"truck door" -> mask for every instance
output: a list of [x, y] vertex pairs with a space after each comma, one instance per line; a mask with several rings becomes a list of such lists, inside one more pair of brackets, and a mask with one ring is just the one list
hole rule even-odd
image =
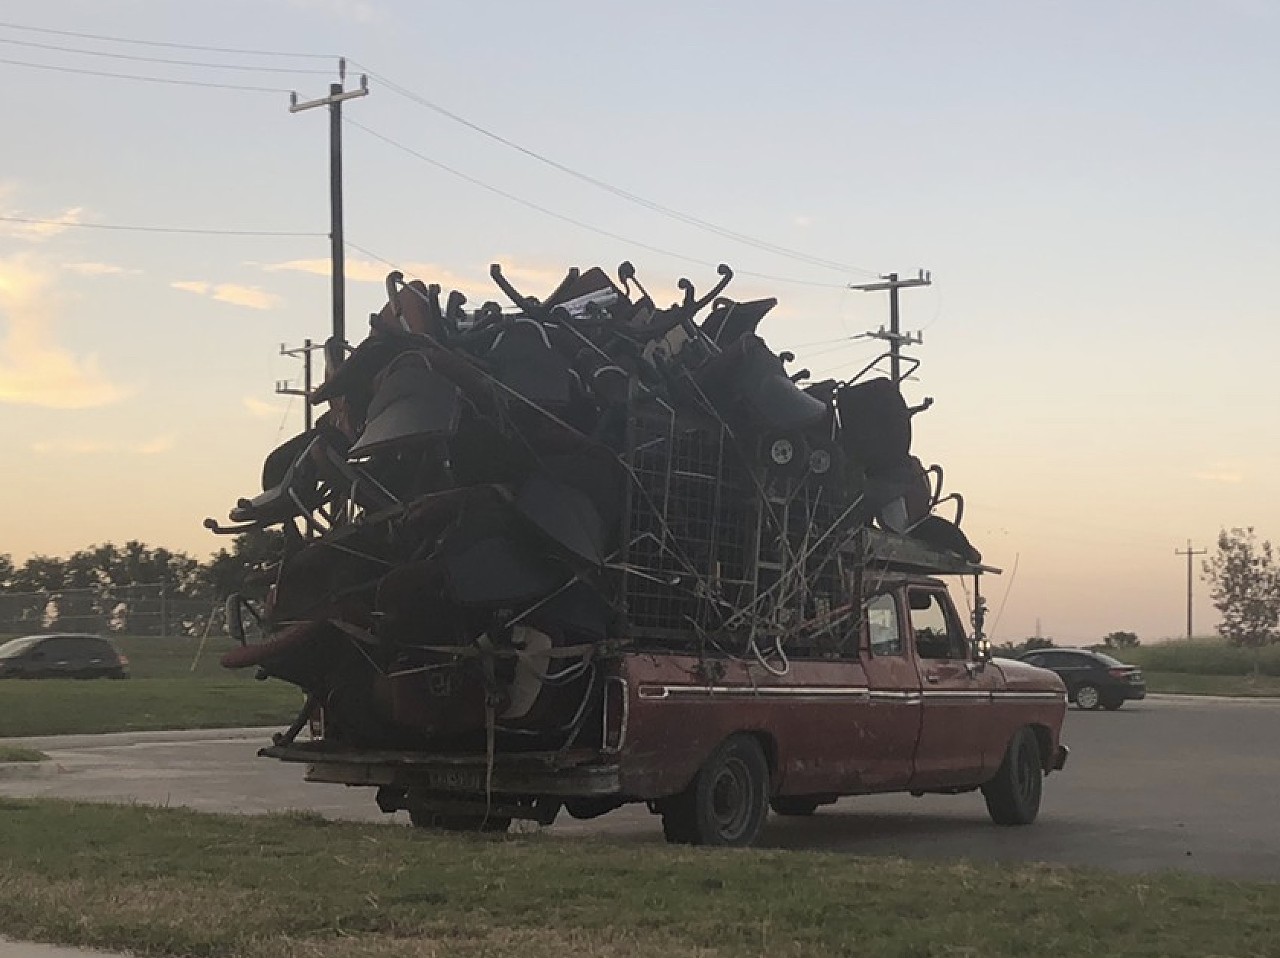
[[984, 778], [985, 753], [993, 728], [993, 693], [999, 680], [997, 670], [983, 667], [972, 659], [967, 636], [944, 587], [911, 585], [907, 589], [910, 630], [922, 692], [922, 723], [911, 786], [925, 788], [979, 784]]
[[862, 783], [870, 790], [904, 788], [911, 780], [921, 718], [921, 680], [907, 641], [906, 620], [896, 590], [872, 596], [866, 603], [865, 632], [861, 655], [869, 691], [869, 700], [858, 728], [855, 744], [866, 759]]

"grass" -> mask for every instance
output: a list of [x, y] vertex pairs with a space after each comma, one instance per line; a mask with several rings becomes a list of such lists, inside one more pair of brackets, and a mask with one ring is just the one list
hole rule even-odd
[[1274, 916], [1280, 908], [1280, 885], [1226, 881], [1179, 874], [1134, 877], [1040, 865], [942, 864], [815, 853], [646, 848], [539, 836], [449, 836], [395, 826], [334, 823], [306, 814], [244, 818], [203, 815], [184, 810], [0, 800], [0, 933], [15, 937], [160, 955], [339, 958], [403, 955], [473, 957], [515, 954], [535, 958], [768, 955], [825, 956], [1087, 956], [1275, 955]]
[[302, 704], [302, 693], [293, 686], [277, 681], [259, 682], [234, 679], [218, 681], [195, 678], [159, 678], [147, 679], [77, 681], [73, 680], [6, 681], [0, 684], [0, 737], [8, 737], [172, 729], [185, 729], [288, 724]]
[[1243, 676], [1146, 671], [1145, 675], [1149, 691], [1161, 693], [1197, 694], [1243, 697], [1280, 696], [1280, 678], [1265, 675], [1257, 676], [1247, 675]]
[[48, 760], [48, 756], [39, 750], [15, 746], [0, 745], [0, 763], [34, 763]]
[[1150, 672], [1229, 676], [1248, 676], [1256, 671], [1264, 676], [1280, 678], [1280, 643], [1255, 650], [1231, 646], [1220, 640], [1193, 639], [1165, 642], [1119, 651], [1119, 657]]
[[121, 681], [60, 679], [0, 682], [0, 737], [208, 728], [289, 724], [302, 703], [302, 693], [293, 686], [279, 681], [255, 682], [251, 670], [231, 672], [218, 665], [218, 658], [232, 645], [228, 637], [210, 637], [202, 649], [200, 639], [185, 637], [113, 637], [113, 641], [128, 658], [131, 678]]

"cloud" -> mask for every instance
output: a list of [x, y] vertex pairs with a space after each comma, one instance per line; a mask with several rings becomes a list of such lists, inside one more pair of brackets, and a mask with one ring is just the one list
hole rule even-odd
[[[435, 264], [419, 262], [404, 262], [395, 267], [408, 279], [420, 279], [424, 282], [438, 284], [446, 291], [456, 288], [468, 295], [469, 299], [483, 301], [501, 294], [487, 277], [467, 276]], [[382, 286], [393, 267], [377, 261], [364, 259], [345, 259], [344, 272], [347, 281], [373, 283]], [[326, 277], [331, 276], [330, 259], [317, 259], [295, 260], [279, 263], [259, 264], [261, 268], [269, 272], [291, 271]]]
[[812, 226], [816, 221], [814, 217], [810, 215], [797, 214], [792, 216], [792, 224], [797, 227], [802, 228], [806, 228]]
[[118, 265], [96, 262], [63, 263], [63, 269], [89, 276], [139, 275], [142, 270], [122, 267]]
[[204, 296], [208, 296], [215, 300], [239, 306], [261, 310], [273, 309], [281, 303], [281, 297], [258, 288], [233, 284], [215, 284], [204, 281], [176, 281], [169, 284], [172, 288]]
[[33, 443], [31, 447], [34, 452], [44, 455], [97, 455], [126, 453], [132, 455], [158, 455], [173, 449], [174, 442], [171, 436], [159, 436], [146, 441], [123, 442], [92, 439], [77, 439], [43, 440]]
[[1244, 482], [1244, 477], [1239, 471], [1223, 468], [1214, 468], [1192, 474], [1192, 478], [1202, 481], [1223, 484], [1235, 485]]
[[274, 418], [281, 413], [279, 406], [251, 396], [242, 398], [242, 404], [251, 416], [258, 418]]
[[42, 241], [61, 234], [80, 222], [84, 211], [83, 207], [71, 207], [54, 216], [30, 214], [18, 209], [10, 208], [5, 201], [16, 191], [11, 184], [0, 189], [0, 214], [18, 219], [40, 220], [42, 222], [22, 222], [0, 221], [0, 234], [14, 238], [33, 241]]
[[0, 259], [0, 402], [66, 409], [78, 409], [108, 405], [124, 398], [128, 391], [110, 381], [100, 368], [95, 355], [77, 356], [56, 343], [54, 335], [58, 304], [53, 279], [49, 271], [31, 258], [20, 255]]

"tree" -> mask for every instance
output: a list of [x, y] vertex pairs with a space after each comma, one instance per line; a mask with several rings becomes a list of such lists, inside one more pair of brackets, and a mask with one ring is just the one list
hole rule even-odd
[[220, 601], [233, 592], [258, 597], [265, 594], [265, 583], [283, 556], [284, 534], [275, 530], [255, 530], [235, 536], [232, 553], [222, 549], [202, 567], [199, 573], [204, 590]]
[[1104, 647], [1110, 649], [1122, 649], [1138, 647], [1140, 643], [1139, 637], [1135, 633], [1127, 631], [1115, 631], [1104, 636], [1103, 641]]
[[1217, 631], [1231, 644], [1255, 649], [1280, 640], [1280, 569], [1276, 565], [1271, 542], [1257, 539], [1252, 527], [1220, 530], [1216, 551], [1204, 564], [1204, 576], [1210, 582], [1212, 602], [1222, 617]]
[[1039, 649], [1055, 648], [1053, 639], [1037, 636], [1025, 639], [1022, 645], [1023, 651], [1029, 651]]

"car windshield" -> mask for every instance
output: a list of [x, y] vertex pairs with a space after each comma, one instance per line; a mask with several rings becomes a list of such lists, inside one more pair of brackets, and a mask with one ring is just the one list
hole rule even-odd
[[29, 636], [11, 640], [0, 646], [0, 659], [12, 658], [21, 654], [34, 645], [40, 640], [41, 636]]

